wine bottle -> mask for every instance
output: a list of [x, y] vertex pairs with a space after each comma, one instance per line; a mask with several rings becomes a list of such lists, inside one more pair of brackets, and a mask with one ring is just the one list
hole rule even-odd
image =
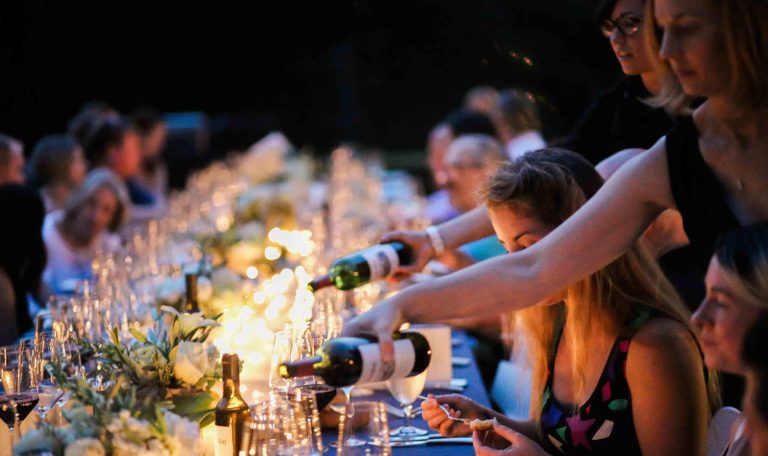
[[198, 300], [197, 275], [193, 273], [185, 273], [185, 294], [184, 311], [188, 313], [199, 312]]
[[379, 344], [368, 339], [356, 337], [342, 337], [329, 340], [320, 348], [318, 356], [302, 360], [282, 363], [280, 367], [280, 374], [283, 378], [300, 377], [315, 375], [322, 377], [326, 384], [336, 387], [370, 383], [416, 375], [427, 369], [431, 358], [431, 350], [427, 339], [418, 332], [404, 332], [393, 333], [394, 345], [394, 365], [386, 365], [381, 362]]
[[410, 246], [401, 242], [390, 242], [392, 243], [379, 244], [335, 260], [331, 265], [328, 273], [311, 281], [308, 285], [309, 289], [313, 292], [332, 285], [341, 290], [349, 290], [363, 285], [370, 282], [390, 276], [399, 265], [412, 263], [412, 250]]
[[217, 404], [215, 411], [216, 441], [215, 448], [215, 456], [236, 456], [240, 448], [245, 421], [249, 414], [249, 407], [240, 395], [239, 372], [239, 359], [237, 354], [222, 354], [223, 385], [223, 397]]

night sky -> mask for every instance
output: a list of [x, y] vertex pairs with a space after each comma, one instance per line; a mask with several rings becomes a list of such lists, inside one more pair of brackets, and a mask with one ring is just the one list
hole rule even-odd
[[369, 146], [390, 149], [422, 148], [427, 130], [460, 104], [464, 91], [477, 84], [525, 88], [541, 98], [548, 137], [562, 135], [593, 96], [619, 74], [608, 45], [591, 22], [594, 0], [483, 0], [470, 2], [413, 0], [409, 2], [360, 0], [354, 1], [267, 4], [259, 1], [246, 9], [227, 2], [205, 2], [205, 6], [103, 2], [95, 6], [72, 6], [72, 2], [42, 1], [0, 5], [0, 131], [22, 138], [29, 152], [34, 141], [44, 134], [64, 131], [67, 122], [86, 101], [102, 100], [127, 113], [139, 105], [152, 105], [163, 111], [204, 111], [210, 115], [217, 132], [234, 142], [250, 143], [266, 130], [280, 128], [297, 144], [325, 151], [341, 140], [354, 140]]

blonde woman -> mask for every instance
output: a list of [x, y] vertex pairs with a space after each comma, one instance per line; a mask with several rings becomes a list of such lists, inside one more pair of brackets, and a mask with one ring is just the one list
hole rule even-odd
[[101, 168], [90, 172], [84, 182], [71, 196], [63, 210], [52, 212], [46, 216], [43, 226], [43, 236], [48, 256], [48, 260], [43, 276], [43, 282], [51, 293], [66, 293], [74, 291], [75, 283], [79, 280], [89, 278], [91, 273], [91, 262], [98, 249], [118, 249], [120, 242], [117, 232], [127, 220], [130, 203], [124, 186], [116, 175], [109, 170]]
[[[532, 414], [528, 422], [513, 421], [460, 396], [442, 396], [422, 402], [423, 416], [432, 428], [446, 435], [468, 434], [469, 427], [449, 420], [437, 406], [439, 402], [452, 408], [456, 415], [467, 418], [497, 418], [496, 436], [507, 437], [502, 443], [512, 440], [516, 452], [524, 445], [534, 453], [653, 455], [699, 454], [703, 450], [710, 407], [707, 385], [707, 375], [684, 307], [656, 263], [642, 245], [636, 244], [623, 255], [604, 268], [565, 289], [542, 300], [535, 306], [515, 313], [517, 334], [524, 339], [532, 369]], [[526, 155], [502, 168], [490, 180], [484, 194], [491, 221], [499, 239], [511, 253], [523, 250], [537, 242], [581, 207], [601, 183], [601, 179], [593, 167], [578, 155], [559, 149], [544, 149]], [[491, 450], [476, 442], [478, 455]]]
[[[757, 338], [751, 338], [752, 343], [744, 342], [748, 330], [759, 321], [761, 314], [768, 313], [768, 225], [760, 224], [734, 230], [719, 240], [705, 279], [707, 296], [693, 316], [692, 321], [701, 333], [701, 344], [707, 366], [720, 371], [748, 377], [752, 384], [750, 390], [754, 394], [757, 388], [754, 380], [759, 368], [755, 369], [768, 353], [759, 353]], [[746, 447], [747, 438], [743, 422], [738, 422], [733, 430], [731, 442], [726, 455], [748, 455]], [[745, 405], [745, 416], [753, 415], [752, 401], [746, 400]], [[752, 366], [752, 375], [748, 375], [748, 365]]]

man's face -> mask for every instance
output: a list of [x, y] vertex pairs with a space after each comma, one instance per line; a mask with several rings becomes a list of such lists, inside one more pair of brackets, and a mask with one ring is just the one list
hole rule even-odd
[[4, 169], [0, 169], [0, 183], [4, 184], [8, 183], [25, 184], [25, 177], [23, 172], [24, 166], [24, 161], [23, 150], [19, 147], [14, 147], [11, 152], [8, 166]]
[[443, 187], [448, 193], [451, 204], [458, 210], [463, 213], [475, 208], [478, 204], [480, 190], [493, 167], [487, 162], [490, 160], [484, 160], [473, 150], [463, 146], [460, 141], [452, 143], [448, 149], [444, 161], [446, 178]]

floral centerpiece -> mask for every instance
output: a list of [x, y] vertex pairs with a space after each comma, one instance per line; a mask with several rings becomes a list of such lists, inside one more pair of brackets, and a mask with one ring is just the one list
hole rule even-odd
[[111, 388], [102, 393], [93, 388], [85, 379], [68, 380], [59, 366], [53, 366], [54, 375], [73, 395], [72, 407], [62, 412], [68, 425], [59, 427], [43, 421], [37, 429], [27, 432], [14, 448], [14, 455], [19, 456], [45, 454], [60, 456], [179, 456], [199, 454], [200, 432], [197, 424], [169, 410], [167, 403], [156, 401], [149, 397], [140, 398], [137, 387], [124, 376], [119, 376]]
[[218, 363], [219, 355], [214, 345], [206, 342], [211, 331], [218, 326], [217, 317], [205, 318], [202, 312], [190, 313], [180, 313], [170, 306], [161, 306], [161, 315], [155, 320], [155, 325], [144, 334], [134, 329], [130, 331], [134, 340], [121, 340], [117, 330], [112, 331], [109, 342], [96, 345], [94, 350], [107, 361], [113, 371], [121, 373], [136, 390], [140, 398], [169, 399], [172, 403], [174, 412], [204, 426], [212, 422], [216, 396], [210, 391], [221, 375]]

